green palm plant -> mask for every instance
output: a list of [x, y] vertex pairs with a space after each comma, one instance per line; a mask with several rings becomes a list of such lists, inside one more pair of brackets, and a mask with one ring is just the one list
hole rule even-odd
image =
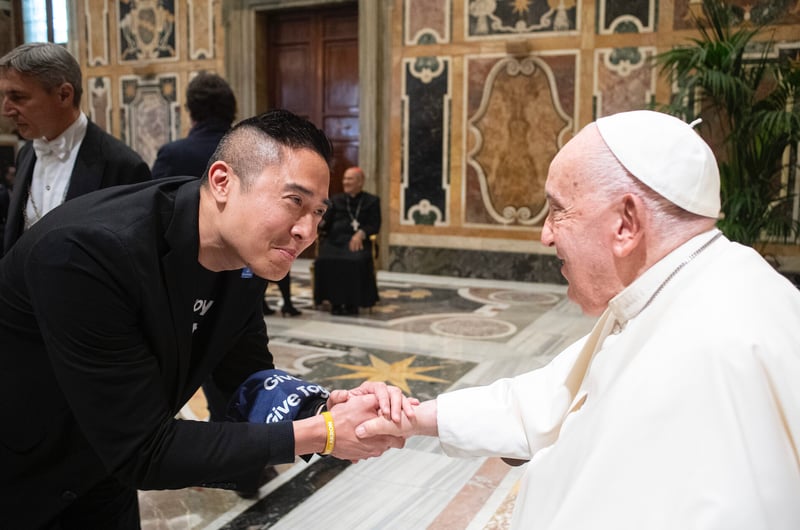
[[691, 122], [700, 117], [704, 120], [697, 129], [713, 147], [720, 166], [722, 211], [718, 226], [731, 239], [750, 245], [763, 244], [765, 236], [779, 239], [783, 242], [797, 241], [800, 225], [793, 217], [791, 189], [798, 172], [797, 146], [800, 141], [800, 64], [787, 57], [773, 57], [773, 40], [758, 41], [765, 27], [744, 25], [734, 8], [719, 0], [703, 0], [702, 8], [703, 16], [693, 18], [700, 36], [689, 40], [689, 45], [674, 48], [657, 55], [655, 60], [661, 74], [671, 79], [676, 89], [670, 102], [659, 109]]

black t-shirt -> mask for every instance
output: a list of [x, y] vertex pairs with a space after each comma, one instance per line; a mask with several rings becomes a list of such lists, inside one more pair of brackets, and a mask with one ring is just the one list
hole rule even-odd
[[217, 297], [220, 281], [218, 273], [207, 270], [198, 263], [196, 268], [194, 289], [195, 295], [192, 309], [193, 313], [192, 323], [193, 321], [192, 330], [193, 338], [196, 337], [197, 330], [202, 328], [203, 324], [209, 320], [209, 314], [213, 314], [214, 303]]

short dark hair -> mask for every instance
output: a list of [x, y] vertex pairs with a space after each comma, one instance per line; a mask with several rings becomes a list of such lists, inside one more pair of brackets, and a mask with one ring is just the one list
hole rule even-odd
[[216, 74], [207, 72], [201, 72], [191, 80], [187, 87], [186, 94], [186, 104], [192, 120], [196, 122], [202, 122], [210, 120], [218, 121], [230, 126], [234, 119], [236, 112], [236, 99], [230, 86], [223, 78]]
[[223, 161], [230, 165], [242, 180], [244, 189], [248, 189], [253, 179], [260, 174], [265, 166], [280, 163], [283, 159], [283, 148], [296, 149], [309, 149], [320, 155], [330, 168], [333, 155], [331, 143], [325, 133], [308, 120], [284, 109], [273, 109], [259, 115], [243, 120], [234, 126], [221, 140], [211, 158], [202, 179], [207, 182], [209, 166], [217, 161]]
[[46, 90], [51, 91], [67, 81], [73, 88], [73, 107], [79, 107], [83, 90], [81, 69], [77, 61], [63, 46], [47, 42], [26, 43], [13, 49], [0, 59], [0, 73], [5, 74], [10, 68], [21, 74], [32, 77], [38, 81]]

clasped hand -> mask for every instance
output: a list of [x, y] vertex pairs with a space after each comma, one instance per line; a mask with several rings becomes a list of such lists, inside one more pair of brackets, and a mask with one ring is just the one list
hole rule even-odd
[[414, 407], [420, 403], [417, 399], [404, 396], [399, 388], [376, 382], [366, 382], [352, 390], [334, 390], [328, 399], [327, 406], [333, 417], [336, 436], [332, 455], [338, 458], [354, 461], [379, 456], [391, 448], [403, 448], [405, 440], [402, 436], [387, 434], [379, 434], [361, 439], [356, 435], [355, 429], [366, 422], [379, 419], [399, 425], [403, 418], [407, 420], [415, 416]]

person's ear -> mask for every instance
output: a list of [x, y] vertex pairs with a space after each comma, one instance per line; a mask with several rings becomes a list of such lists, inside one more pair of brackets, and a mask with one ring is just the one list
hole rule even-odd
[[56, 89], [59, 100], [61, 106], [66, 106], [73, 107], [74, 89], [71, 83], [64, 82]]
[[618, 204], [617, 217], [613, 239], [612, 246], [615, 256], [619, 258], [628, 256], [640, 243], [643, 237], [644, 219], [645, 211], [644, 204], [640, 197], [633, 194], [624, 194]]
[[216, 161], [208, 167], [208, 187], [212, 195], [217, 203], [227, 203], [235, 177], [230, 166], [223, 161]]

